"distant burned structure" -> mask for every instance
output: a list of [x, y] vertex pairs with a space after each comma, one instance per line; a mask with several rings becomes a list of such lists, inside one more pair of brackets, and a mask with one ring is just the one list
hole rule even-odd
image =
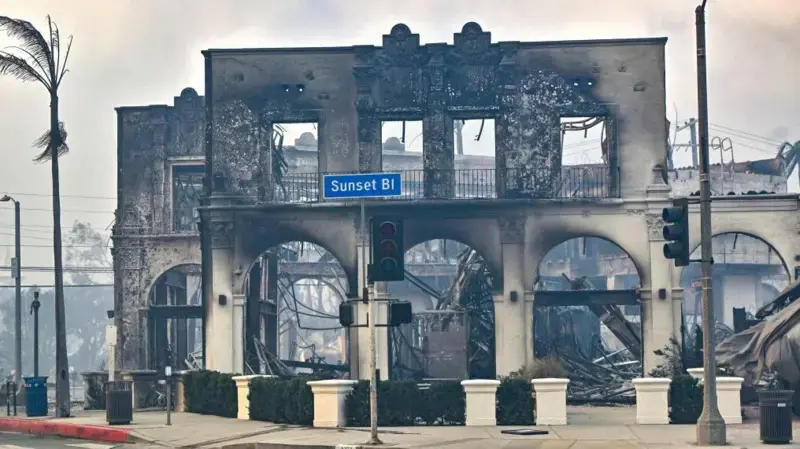
[[[683, 291], [680, 272], [662, 257], [661, 212], [671, 201], [671, 179], [666, 172], [664, 38], [553, 42], [491, 42], [491, 34], [468, 22], [450, 43], [425, 44], [404, 24], [395, 25], [380, 46], [272, 49], [225, 49], [205, 51], [205, 98], [188, 88], [169, 106], [118, 109], [119, 200], [113, 240], [120, 359], [126, 368], [149, 366], [168, 333], [183, 333], [166, 320], [193, 320], [203, 343], [202, 363], [209, 369], [242, 373], [263, 363], [248, 357], [254, 340], [276, 353], [274, 263], [264, 257], [291, 241], [313, 242], [327, 250], [326, 264], [338, 262], [345, 297], [355, 298], [365, 282], [360, 276], [358, 203], [325, 201], [319, 190], [324, 173], [399, 171], [404, 181], [401, 199], [367, 201], [366, 215], [391, 214], [403, 216], [406, 250], [429, 240], [450, 239], [467, 245], [479, 258], [491, 282], [484, 283], [491, 313], [493, 367], [495, 374], [507, 374], [530, 362], [534, 355], [536, 310], [557, 306], [582, 305], [597, 311], [620, 340], [634, 342], [647, 371], [659, 361], [652, 352], [681, 332]], [[797, 195], [752, 195], [715, 197], [713, 232], [750, 234], [770, 243], [784, 265], [799, 253]], [[614, 281], [609, 273], [591, 276], [541, 263], [555, 246], [579, 237], [600, 237], [629, 257], [624, 276]], [[563, 134], [569, 130], [602, 127], [602, 162], [570, 166], [563, 164]], [[484, 120], [494, 122], [495, 157], [457, 155], [454, 134], [460, 120]], [[163, 273], [176, 266], [193, 266], [202, 283], [195, 301], [186, 293], [151, 294]], [[411, 154], [382, 132], [383, 123], [422, 121], [422, 155]], [[355, 328], [349, 334], [348, 370], [353, 377], [367, 376], [367, 333]], [[378, 332], [378, 364], [382, 377], [390, 375], [390, 333], [383, 327]], [[284, 143], [280, 128], [291, 123], [313, 123], [317, 135]], [[621, 306], [639, 306], [639, 321], [632, 327]], [[691, 218], [693, 244], [699, 244], [699, 221]], [[460, 297], [442, 297], [441, 304], [463, 307]], [[376, 285], [377, 295], [399, 292], [394, 286]], [[476, 288], [464, 274], [458, 284], [468, 291]], [[367, 308], [359, 303], [357, 321], [365, 324]], [[386, 321], [386, 308], [379, 306], [378, 322]]]

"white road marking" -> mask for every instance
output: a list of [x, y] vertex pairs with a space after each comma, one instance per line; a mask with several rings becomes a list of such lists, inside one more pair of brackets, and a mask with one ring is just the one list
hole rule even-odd
[[31, 448], [27, 448], [22, 446], [10, 445], [0, 445], [0, 449], [33, 449]]
[[116, 446], [110, 445], [91, 443], [74, 443], [72, 444], [65, 444], [65, 446], [87, 449], [110, 449]]

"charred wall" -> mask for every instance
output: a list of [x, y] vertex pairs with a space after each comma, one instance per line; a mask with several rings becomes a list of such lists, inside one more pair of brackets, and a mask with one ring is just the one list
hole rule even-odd
[[117, 349], [121, 366], [125, 368], [143, 368], [146, 362], [145, 342], [147, 299], [150, 288], [159, 276], [172, 267], [201, 261], [196, 229], [186, 228], [177, 229], [173, 220], [172, 171], [176, 165], [202, 167], [203, 161], [204, 100], [194, 89], [186, 88], [174, 101], [174, 106], [161, 105], [117, 108], [118, 134], [118, 183], [116, 219], [112, 232], [115, 279], [115, 318], [119, 333]]
[[272, 122], [317, 122], [319, 127], [319, 172], [381, 171], [381, 122], [393, 120], [422, 121], [426, 197], [451, 197], [454, 164], [453, 119], [495, 119], [496, 164], [500, 194], [551, 198], [561, 180], [562, 169], [559, 122], [562, 117], [604, 117], [607, 121], [607, 174], [611, 188], [608, 196], [641, 197], [652, 180], [652, 167], [666, 162], [664, 38], [565, 42], [492, 42], [491, 34], [472, 21], [455, 34], [453, 44], [420, 44], [420, 36], [401, 23], [393, 27], [380, 46], [358, 46], [341, 48], [206, 50], [206, 93], [211, 97], [206, 114], [213, 122], [206, 140], [214, 191], [225, 191], [258, 201], [270, 199], [273, 166], [269, 135]]

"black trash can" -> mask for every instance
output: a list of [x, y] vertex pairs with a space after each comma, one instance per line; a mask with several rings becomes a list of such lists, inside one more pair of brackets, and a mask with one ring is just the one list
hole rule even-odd
[[133, 400], [131, 383], [126, 381], [109, 381], [105, 382], [106, 392], [106, 415], [107, 423], [111, 425], [123, 425], [132, 423], [133, 405]]
[[787, 444], [791, 442], [793, 430], [792, 427], [792, 400], [794, 392], [791, 390], [761, 390], [759, 394], [760, 436], [761, 441], [766, 444]]
[[47, 376], [43, 377], [26, 377], [24, 378], [26, 390], [26, 415], [29, 417], [37, 417], [46, 416], [48, 410], [47, 387]]

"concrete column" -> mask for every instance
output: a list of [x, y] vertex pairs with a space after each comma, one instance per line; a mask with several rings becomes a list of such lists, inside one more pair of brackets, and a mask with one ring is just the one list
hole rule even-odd
[[[532, 300], [526, 302], [524, 282], [524, 246], [522, 242], [503, 242], [502, 246], [503, 260], [503, 293], [498, 292], [494, 294], [495, 315], [496, 359], [496, 369], [498, 375], [505, 375], [518, 370], [532, 359], [532, 353], [528, 354], [528, 340], [533, 338], [527, 335], [533, 332], [532, 319], [528, 320], [529, 315], [525, 310], [533, 306]], [[530, 342], [530, 349], [534, 345]]]
[[313, 427], [329, 428], [344, 427], [347, 425], [346, 397], [352, 390], [357, 381], [336, 379], [332, 380], [312, 381], [306, 383], [310, 387], [314, 396], [314, 414]]
[[233, 365], [232, 372], [237, 373], [245, 373], [244, 364], [245, 332], [245, 311], [246, 297], [242, 294], [233, 295], [232, 308], [232, 319], [233, 325], [231, 326], [233, 347], [232, 349]]
[[669, 424], [669, 410], [668, 395], [671, 379], [667, 378], [636, 378], [633, 382], [636, 392], [636, 400], [637, 424], [643, 425], [654, 424]]
[[[663, 240], [656, 240], [650, 239], [650, 285], [643, 285], [641, 295], [642, 303], [644, 367], [644, 372], [648, 373], [662, 362], [661, 357], [655, 355], [654, 351], [669, 345], [671, 337], [679, 338], [681, 333], [675, 334], [674, 311], [672, 296], [673, 291], [672, 284], [671, 260], [663, 258]], [[663, 299], [660, 297], [663, 292]]]
[[496, 391], [501, 382], [497, 380], [465, 380], [460, 383], [464, 388], [466, 399], [466, 426], [496, 426]]
[[242, 322], [234, 323], [233, 278], [233, 225], [229, 222], [213, 222], [210, 224], [212, 237], [211, 259], [212, 265], [212, 294], [207, 305], [206, 316], [210, 318], [207, 324], [206, 353], [207, 357], [206, 368], [222, 372], [233, 373], [236, 366], [234, 362], [236, 355], [242, 353], [241, 341], [234, 341], [234, 327], [242, 327]]
[[[664, 182], [661, 175], [660, 167], [654, 167], [652, 171], [653, 181], [647, 188], [648, 209], [645, 219], [649, 240], [649, 264], [644, 268], [648, 273], [642, 273], [642, 328], [644, 373], [646, 374], [664, 361], [652, 352], [668, 345], [671, 337], [680, 337], [680, 333], [674, 335], [674, 313], [672, 301], [673, 285], [673, 261], [663, 257], [663, 225], [662, 212], [664, 207], [671, 206], [670, 193], [672, 188]], [[663, 300], [658, 296], [662, 288], [664, 293]]]
[[526, 365], [532, 362], [534, 358], [535, 342], [535, 293], [529, 290], [524, 293], [524, 308], [525, 336], [525, 343]]
[[535, 424], [539, 426], [567, 425], [566, 398], [566, 392], [569, 381], [568, 379], [552, 378], [532, 379], [533, 388], [536, 395], [535, 407], [536, 411], [535, 416], [536, 420]]
[[234, 376], [233, 379], [236, 385], [237, 391], [237, 419], [242, 420], [250, 420], [249, 409], [249, 399], [250, 381], [255, 378], [262, 377], [275, 377], [277, 376], [259, 375], [246, 375], [244, 376]]

